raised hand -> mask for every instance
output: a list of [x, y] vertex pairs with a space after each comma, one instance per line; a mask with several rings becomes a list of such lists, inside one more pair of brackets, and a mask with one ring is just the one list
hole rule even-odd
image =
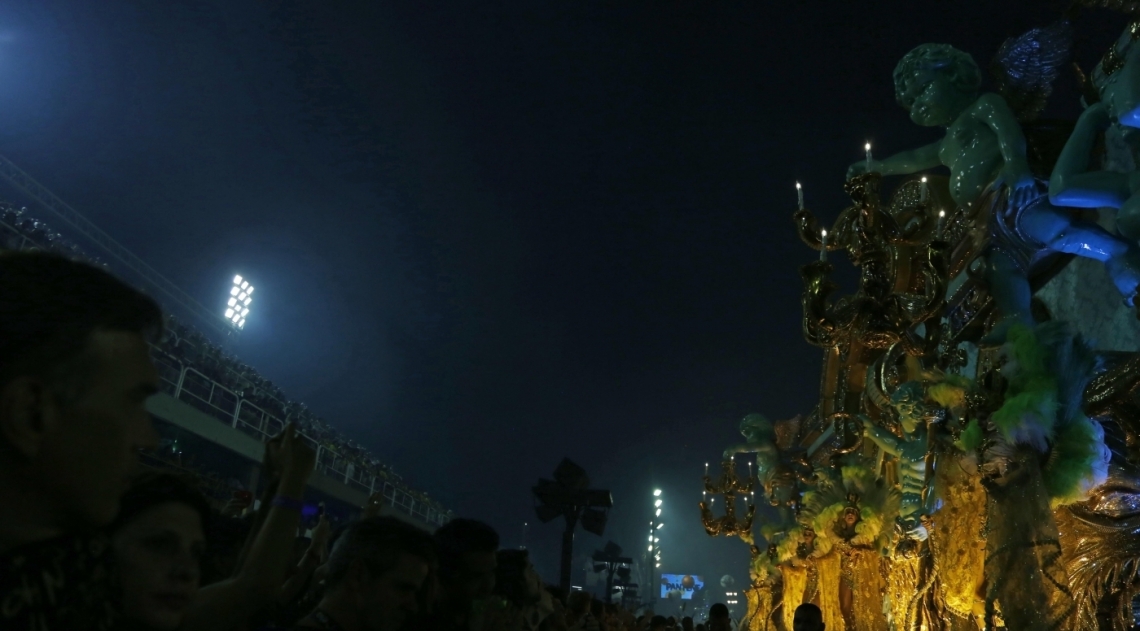
[[312, 474], [316, 460], [316, 454], [297, 433], [295, 424], [289, 424], [283, 433], [281, 440], [280, 447], [277, 452], [277, 457], [280, 467], [282, 482], [288, 481], [295, 484], [299, 482], [302, 488]]

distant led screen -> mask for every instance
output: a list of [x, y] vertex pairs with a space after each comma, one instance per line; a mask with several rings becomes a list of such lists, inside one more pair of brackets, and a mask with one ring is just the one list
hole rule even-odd
[[695, 592], [700, 591], [704, 586], [704, 581], [700, 576], [692, 575], [666, 574], [662, 574], [660, 596], [663, 599], [679, 597], [684, 600], [691, 600]]

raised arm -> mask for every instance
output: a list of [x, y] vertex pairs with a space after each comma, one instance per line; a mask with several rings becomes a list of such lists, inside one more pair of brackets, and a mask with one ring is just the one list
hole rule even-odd
[[894, 456], [899, 456], [901, 453], [901, 440], [893, 434], [877, 426], [868, 417], [861, 417], [864, 427], [864, 436], [868, 438], [878, 446], [885, 452]]
[[[871, 171], [885, 175], [902, 175], [914, 173], [934, 168], [942, 164], [939, 154], [942, 144], [942, 140], [911, 150], [900, 152], [883, 160], [873, 160], [871, 166]], [[866, 161], [860, 161], [851, 165], [848, 170], [847, 177], [850, 178], [866, 172]]]
[[1050, 199], [1055, 205], [1080, 208], [1121, 207], [1130, 196], [1129, 178], [1126, 174], [1100, 170], [1090, 171], [1090, 163], [1096, 143], [1110, 124], [1109, 117], [1104, 104], [1097, 103], [1085, 110], [1078, 120], [1074, 130], [1062, 151], [1051, 175], [1049, 190]]
[[295, 427], [291, 425], [286, 430], [279, 451], [281, 475], [277, 496], [281, 500], [274, 500], [265, 520], [249, 549], [249, 553], [240, 571], [233, 578], [202, 588], [189, 610], [181, 631], [222, 631], [243, 625], [250, 615], [276, 601], [293, 559], [292, 553], [300, 517], [300, 506], [304, 490], [315, 463], [315, 454], [296, 433]]

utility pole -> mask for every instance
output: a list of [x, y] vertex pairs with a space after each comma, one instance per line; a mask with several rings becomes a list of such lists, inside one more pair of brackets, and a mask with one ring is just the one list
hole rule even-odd
[[539, 503], [536, 507], [536, 514], [542, 523], [547, 523], [560, 516], [564, 518], [565, 526], [562, 537], [560, 589], [564, 596], [568, 596], [570, 591], [574, 532], [580, 519], [584, 530], [602, 536], [608, 516], [604, 510], [613, 506], [611, 493], [607, 490], [589, 489], [590, 481], [584, 470], [568, 459], [564, 459], [554, 472], [554, 480], [541, 479], [532, 490]]

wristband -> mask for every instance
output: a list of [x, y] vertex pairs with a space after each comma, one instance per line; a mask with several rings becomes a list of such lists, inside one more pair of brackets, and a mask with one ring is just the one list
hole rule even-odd
[[301, 513], [303, 509], [303, 505], [302, 501], [292, 498], [280, 495], [276, 495], [272, 501], [271, 506], [284, 508], [290, 510]]

